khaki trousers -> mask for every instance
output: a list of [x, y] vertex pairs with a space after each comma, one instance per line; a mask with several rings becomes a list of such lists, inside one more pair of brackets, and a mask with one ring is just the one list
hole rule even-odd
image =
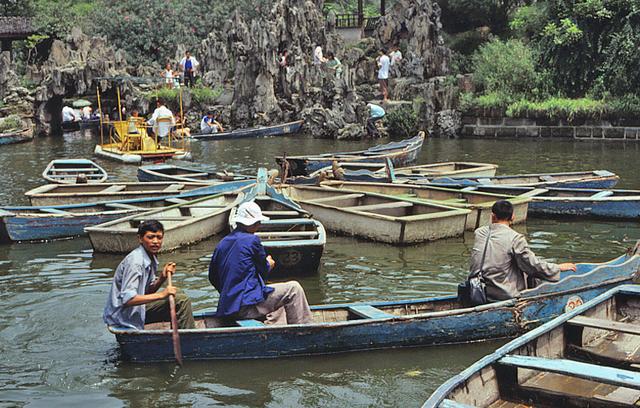
[[313, 321], [311, 312], [302, 286], [296, 281], [289, 281], [289, 282], [269, 284], [268, 286], [274, 288], [273, 292], [269, 294], [265, 300], [255, 305], [243, 307], [237, 314], [240, 319], [253, 319], [266, 317], [265, 323], [278, 325], [289, 324], [299, 324], [310, 323]]
[[[176, 315], [178, 322], [178, 327], [181, 329], [191, 329], [195, 328], [195, 323], [193, 315], [191, 301], [189, 297], [182, 292], [178, 292], [175, 297], [176, 311]], [[145, 323], [151, 323], [171, 321], [170, 314], [169, 298], [159, 300], [145, 304], [146, 315], [145, 319]]]

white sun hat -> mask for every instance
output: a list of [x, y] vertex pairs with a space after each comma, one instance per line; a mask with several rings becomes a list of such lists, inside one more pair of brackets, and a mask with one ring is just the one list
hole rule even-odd
[[261, 208], [253, 201], [249, 202], [245, 202], [240, 205], [237, 210], [234, 218], [234, 222], [242, 224], [246, 226], [252, 226], [258, 222], [267, 221], [270, 219], [262, 214]]

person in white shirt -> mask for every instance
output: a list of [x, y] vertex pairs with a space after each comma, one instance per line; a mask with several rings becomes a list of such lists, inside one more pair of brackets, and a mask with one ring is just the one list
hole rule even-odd
[[171, 64], [167, 62], [166, 66], [161, 75], [164, 79], [165, 85], [168, 88], [173, 88], [174, 84], [174, 73], [172, 69], [171, 68]]
[[[162, 99], [158, 99], [156, 103], [157, 107], [154, 111], [152, 117], [147, 123], [153, 127], [153, 132], [157, 134], [158, 137], [163, 137], [167, 135], [172, 127], [175, 126], [175, 119], [173, 113], [166, 107], [164, 102]], [[166, 122], [166, 126], [160, 126], [158, 122], [160, 119], [170, 119], [170, 125], [168, 120]], [[165, 121], [161, 121], [164, 123]]]
[[79, 116], [73, 108], [68, 106], [64, 106], [62, 109], [62, 118], [63, 122], [75, 122], [80, 120]]
[[180, 62], [180, 67], [183, 72], [184, 84], [190, 87], [195, 83], [195, 72], [199, 66], [199, 62], [193, 57], [191, 55], [189, 51], [185, 51], [185, 56]]
[[321, 46], [317, 45], [314, 50], [313, 55], [313, 64], [315, 65], [319, 65], [324, 63], [328, 60], [323, 56], [323, 51]]
[[389, 55], [390, 57], [390, 65], [395, 77], [400, 77], [400, 68], [399, 66], [401, 61], [403, 57], [401, 52], [398, 47], [399, 46], [393, 46], [391, 51]]
[[224, 132], [224, 128], [222, 126], [220, 122], [218, 122], [214, 116], [214, 111], [210, 111], [201, 119], [200, 127], [201, 133], [206, 134]]
[[92, 108], [89, 106], [84, 106], [81, 111], [81, 115], [83, 120], [88, 120], [92, 119]]
[[390, 59], [388, 55], [386, 55], [385, 51], [386, 50], [382, 49], [379, 51], [379, 55], [377, 59], [377, 64], [379, 68], [378, 73], [378, 77], [380, 88], [383, 98], [383, 103], [386, 103], [388, 99], [388, 83], [390, 63]]

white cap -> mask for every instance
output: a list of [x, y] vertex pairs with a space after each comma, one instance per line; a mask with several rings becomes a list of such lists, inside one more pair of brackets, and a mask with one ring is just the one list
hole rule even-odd
[[249, 202], [245, 202], [240, 205], [237, 210], [234, 218], [234, 222], [242, 224], [246, 226], [250, 226], [255, 224], [258, 222], [267, 221], [270, 219], [262, 214], [261, 208], [253, 201]]

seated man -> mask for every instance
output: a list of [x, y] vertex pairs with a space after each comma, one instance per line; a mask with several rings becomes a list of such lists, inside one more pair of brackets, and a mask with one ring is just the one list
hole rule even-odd
[[164, 227], [159, 221], [149, 220], [140, 224], [138, 231], [140, 246], [128, 254], [118, 266], [115, 272], [110, 292], [103, 315], [104, 322], [109, 325], [143, 330], [146, 323], [170, 321], [169, 296], [175, 295], [176, 312], [179, 328], [184, 329], [191, 329], [195, 327], [190, 299], [186, 295], [176, 292], [175, 286], [169, 286], [160, 292], [159, 290], [169, 274], [174, 274], [176, 264], [172, 262], [165, 265], [160, 275], [156, 276], [158, 265], [157, 255], [161, 248], [164, 235]]
[[269, 219], [262, 215], [260, 207], [253, 201], [240, 204], [235, 217], [237, 228], [220, 241], [213, 254], [209, 268], [209, 280], [220, 293], [216, 315], [220, 317], [230, 317], [236, 319], [265, 319], [267, 324], [299, 324], [312, 322], [312, 315], [304, 291], [298, 282], [294, 281], [266, 285], [265, 280], [268, 273], [276, 265], [271, 256], [267, 256], [259, 238], [255, 234], [261, 222]]
[[201, 133], [206, 134], [216, 133], [220, 132], [224, 132], [224, 128], [222, 127], [221, 123], [217, 121], [214, 115], [214, 111], [210, 111], [201, 119], [200, 127]]
[[380, 137], [379, 131], [376, 126], [376, 122], [380, 121], [385, 115], [385, 110], [380, 106], [372, 103], [368, 103], [367, 108], [369, 113], [369, 117], [367, 121], [366, 129], [369, 137]]
[[62, 109], [62, 121], [65, 122], [76, 122], [80, 120], [79, 116], [73, 108], [69, 106], [64, 106]]
[[172, 126], [175, 126], [175, 119], [172, 112], [166, 107], [164, 102], [162, 99], [158, 99], [156, 103], [156, 107], [151, 118], [147, 123], [153, 127], [153, 132], [159, 137], [164, 137], [168, 135]]
[[[485, 283], [486, 296], [488, 301], [497, 301], [509, 299], [519, 296], [520, 292], [528, 288], [527, 278], [554, 282], [559, 281], [560, 271], [576, 270], [576, 265], [572, 263], [566, 263], [556, 264], [540, 260], [530, 249], [524, 236], [510, 228], [513, 218], [513, 205], [508, 200], [497, 200], [492, 207], [491, 224], [477, 229], [471, 256], [470, 277], [482, 271], [481, 275]], [[528, 285], [532, 287], [536, 285]]]

